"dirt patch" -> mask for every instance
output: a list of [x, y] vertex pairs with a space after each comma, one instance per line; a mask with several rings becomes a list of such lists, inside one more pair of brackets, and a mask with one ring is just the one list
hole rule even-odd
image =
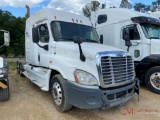
[[148, 120], [152, 119], [155, 120], [159, 120], [160, 114], [160, 103], [159, 105], [160, 96], [151, 92], [143, 85], [141, 87], [141, 94], [139, 103], [137, 100], [137, 95], [134, 95], [132, 100], [128, 102], [123, 106], [121, 108], [117, 107], [102, 111], [96, 110], [86, 110], [80, 109], [73, 107], [70, 112], [64, 113], [59, 113], [54, 107], [49, 92], [45, 92], [43, 91], [38, 87], [32, 83], [26, 78], [22, 78], [17, 74], [16, 70], [10, 70], [10, 75], [9, 79], [10, 83], [10, 90], [11, 96], [9, 101], [5, 102], [0, 102], [0, 119], [3, 120], [128, 120], [132, 119], [141, 120]]

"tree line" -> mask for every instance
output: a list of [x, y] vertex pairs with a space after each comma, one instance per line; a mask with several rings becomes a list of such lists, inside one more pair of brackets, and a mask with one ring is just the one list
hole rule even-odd
[[[0, 29], [2, 30], [6, 30], [10, 32], [10, 45], [9, 47], [5, 47], [5, 46], [1, 48], [0, 49], [0, 55], [3, 56], [15, 57], [16, 56], [24, 56], [25, 52], [25, 24], [26, 18], [24, 17], [17, 17], [13, 16], [10, 12], [6, 11], [0, 10]], [[0, 34], [0, 46], [4, 44], [4, 39], [2, 31]]]
[[[0, 55], [3, 56], [9, 56], [13, 57], [18, 56], [24, 56], [25, 54], [25, 24], [26, 18], [24, 17], [17, 17], [13, 16], [10, 12], [6, 11], [0, 10], [0, 29], [7, 30], [10, 32], [10, 46], [8, 47], [4, 47], [0, 48]], [[127, 0], [122, 0], [120, 6], [118, 7], [123, 8], [133, 9], [140, 12], [146, 12], [150, 11], [153, 12], [159, 10], [160, 10], [160, 0], [153, 1], [151, 5], [146, 5], [142, 3], [136, 3], [133, 5]], [[91, 11], [95, 11], [99, 9], [105, 9], [106, 7], [106, 5], [105, 4], [101, 4], [97, 1], [91, 1], [91, 3], [87, 3], [82, 9], [83, 13], [86, 17], [90, 17], [91, 13]], [[0, 36], [0, 46], [3, 45], [4, 41], [3, 40], [3, 35], [1, 31]], [[110, 6], [110, 8], [117, 8], [114, 6]]]
[[[160, 11], [160, 0], [153, 1], [151, 4], [152, 5], [145, 5], [145, 4], [140, 2], [136, 3], [133, 4], [128, 1], [130, 0], [122, 0], [119, 6], [119, 8], [123, 8], [134, 9], [136, 11], [137, 11], [141, 12], [146, 13], [150, 11], [151, 12]], [[106, 5], [105, 4], [101, 4], [97, 1], [91, 1], [91, 3], [87, 3], [82, 9], [84, 16], [89, 17], [91, 16], [91, 12], [93, 12], [99, 9], [105, 9], [106, 7]], [[110, 8], [117, 8], [114, 6], [110, 6]]]

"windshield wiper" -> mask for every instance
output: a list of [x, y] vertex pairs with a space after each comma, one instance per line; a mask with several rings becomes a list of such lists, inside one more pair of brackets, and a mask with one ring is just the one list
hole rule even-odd
[[160, 38], [156, 37], [151, 37], [148, 39], [160, 39]]
[[69, 38], [59, 38], [57, 39], [61, 39], [65, 41], [73, 41], [73, 39]]
[[89, 39], [85, 39], [84, 43], [85, 42], [89, 42], [98, 43], [100, 42], [93, 40]]

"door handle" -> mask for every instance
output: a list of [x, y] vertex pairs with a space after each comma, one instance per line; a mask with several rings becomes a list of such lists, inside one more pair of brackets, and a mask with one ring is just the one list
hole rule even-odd
[[40, 63], [40, 54], [38, 54], [38, 60]]

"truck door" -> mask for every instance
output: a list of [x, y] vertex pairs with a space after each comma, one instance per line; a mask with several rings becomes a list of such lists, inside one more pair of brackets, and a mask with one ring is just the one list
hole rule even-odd
[[48, 67], [50, 63], [49, 63], [51, 55], [50, 56], [50, 51], [49, 47], [50, 48], [49, 44], [51, 37], [51, 32], [49, 27], [49, 23], [48, 20], [46, 20], [42, 22], [39, 24], [38, 32], [39, 30], [39, 36], [38, 55], [37, 54], [39, 65], [41, 66]]
[[151, 39], [151, 54], [159, 54], [160, 52], [159, 53], [160, 40], [158, 39]]
[[126, 32], [124, 32], [127, 27], [129, 30], [129, 36], [132, 44], [133, 45], [129, 47], [129, 52], [130, 52], [133, 57], [134, 61], [139, 61], [143, 53], [143, 49], [142, 38], [140, 32], [140, 31], [137, 25], [128, 25], [130, 26], [126, 26], [122, 28], [121, 33], [121, 49], [126, 50], [127, 50], [128, 47], [126, 45], [125, 47], [124, 33]]

